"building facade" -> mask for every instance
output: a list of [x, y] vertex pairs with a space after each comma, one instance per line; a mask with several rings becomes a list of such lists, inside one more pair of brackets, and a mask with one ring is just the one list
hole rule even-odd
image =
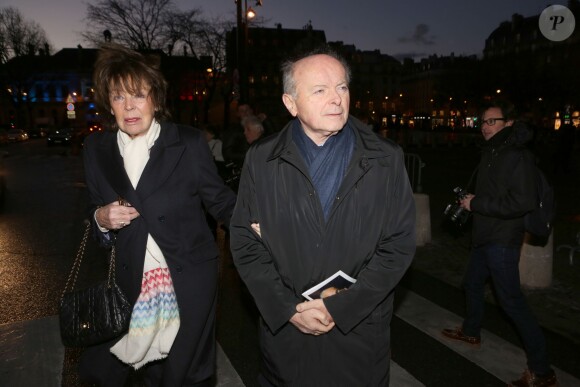
[[[570, 37], [561, 41], [552, 41], [543, 36], [538, 26], [538, 16], [524, 17], [515, 13], [510, 20], [504, 22], [492, 32], [486, 40], [481, 63], [482, 70], [482, 79], [488, 88], [482, 92], [486, 95], [492, 95], [500, 90], [518, 105], [519, 110], [524, 113], [539, 126], [557, 129], [566, 121], [579, 125], [580, 95], [580, 78], [577, 74], [577, 66], [580, 61], [580, 30], [577, 25]], [[576, 20], [580, 20], [580, 1], [573, 0], [568, 2], [568, 7], [575, 16]]]

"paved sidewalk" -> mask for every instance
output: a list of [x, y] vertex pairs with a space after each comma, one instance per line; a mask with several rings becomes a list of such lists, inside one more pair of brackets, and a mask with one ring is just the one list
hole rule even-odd
[[[63, 366], [65, 359], [65, 350], [60, 339], [58, 317], [52, 316], [40, 319], [0, 325], [0, 385], [10, 387], [60, 387], [63, 383]], [[218, 343], [217, 360], [217, 380], [216, 387], [236, 387], [245, 386]]]

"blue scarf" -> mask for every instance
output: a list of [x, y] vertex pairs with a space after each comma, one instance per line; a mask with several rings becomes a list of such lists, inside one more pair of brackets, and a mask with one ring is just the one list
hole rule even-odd
[[347, 124], [339, 133], [328, 138], [322, 146], [315, 144], [305, 133], [298, 119], [296, 119], [292, 128], [293, 139], [299, 150], [306, 164], [314, 186], [323, 209], [325, 220], [327, 220], [336, 195], [344, 177], [353, 153], [355, 138], [352, 128]]

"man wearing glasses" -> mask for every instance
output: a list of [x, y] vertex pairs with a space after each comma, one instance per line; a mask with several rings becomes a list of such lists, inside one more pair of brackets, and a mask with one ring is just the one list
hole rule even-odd
[[486, 281], [490, 278], [500, 305], [513, 322], [522, 340], [527, 356], [527, 368], [520, 379], [511, 382], [508, 386], [523, 387], [551, 387], [559, 385], [556, 376], [547, 359], [545, 338], [520, 289], [519, 264], [520, 251], [524, 237], [524, 215], [535, 207], [535, 165], [534, 156], [524, 145], [533, 136], [523, 123], [514, 123], [514, 107], [504, 101], [494, 101], [482, 111], [481, 130], [485, 143], [477, 172], [475, 194], [469, 194], [459, 202], [461, 207], [473, 213], [472, 247], [463, 283], [466, 296], [467, 312], [461, 327], [442, 330], [444, 337], [478, 348], [481, 344], [480, 332], [484, 313], [484, 290]]

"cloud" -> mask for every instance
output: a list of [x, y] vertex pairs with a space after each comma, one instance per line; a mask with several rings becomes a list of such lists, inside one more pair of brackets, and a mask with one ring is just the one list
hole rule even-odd
[[424, 52], [416, 52], [412, 51], [414, 52], [402, 52], [392, 55], [393, 57], [401, 62], [405, 59], [411, 59], [415, 60], [425, 58], [430, 56], [431, 54]]
[[419, 45], [430, 46], [435, 44], [435, 36], [429, 34], [430, 27], [426, 24], [421, 23], [421, 24], [416, 25], [415, 30], [410, 37], [400, 37], [397, 42], [404, 43], [409, 43]]

